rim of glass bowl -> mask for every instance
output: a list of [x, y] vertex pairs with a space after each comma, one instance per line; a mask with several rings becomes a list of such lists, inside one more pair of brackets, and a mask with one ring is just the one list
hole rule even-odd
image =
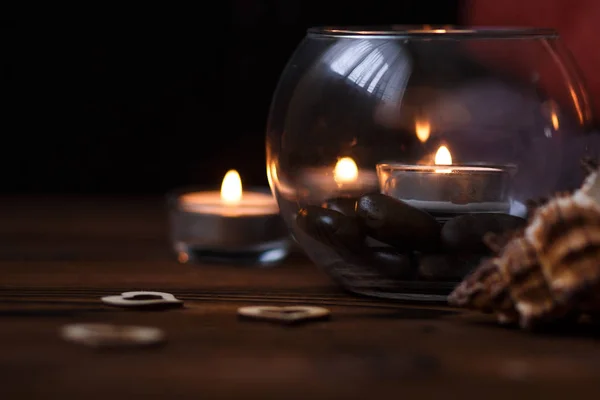
[[445, 26], [437, 28], [425, 28], [421, 26], [391, 25], [387, 26], [332, 26], [312, 27], [307, 30], [307, 36], [351, 38], [364, 38], [400, 39], [423, 40], [439, 39], [454, 40], [460, 39], [467, 40], [498, 39], [551, 39], [559, 36], [555, 29], [547, 28], [507, 27], [453, 27]]

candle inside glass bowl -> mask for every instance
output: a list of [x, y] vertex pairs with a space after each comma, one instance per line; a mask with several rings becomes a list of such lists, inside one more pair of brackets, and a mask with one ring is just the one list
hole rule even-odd
[[453, 164], [450, 150], [445, 146], [440, 146], [436, 153], [434, 160], [434, 165], [412, 165], [390, 162], [378, 163], [377, 169], [381, 192], [435, 215], [440, 221], [457, 214], [469, 213], [496, 212], [508, 213], [510, 206], [510, 193], [511, 181], [515, 168], [508, 165], [501, 166], [495, 165], [467, 165]]
[[279, 214], [279, 208], [269, 189], [257, 189], [243, 190], [241, 179], [237, 171], [229, 170], [224, 178], [220, 190], [181, 190], [171, 195], [169, 212], [172, 244], [180, 262], [194, 261], [271, 265], [283, 260], [289, 254], [290, 242], [288, 232]]
[[332, 198], [343, 197], [354, 197], [371, 192], [375, 192], [379, 190], [378, 178], [376, 172], [359, 168], [353, 158], [349, 157], [342, 157], [337, 160], [335, 166], [325, 167], [306, 168], [302, 170], [297, 183], [299, 195], [309, 202], [321, 202]]

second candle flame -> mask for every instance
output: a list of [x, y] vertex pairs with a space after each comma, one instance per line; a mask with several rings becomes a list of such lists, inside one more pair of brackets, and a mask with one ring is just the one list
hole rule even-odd
[[[437, 165], [452, 165], [452, 157], [450, 152], [447, 147], [442, 145], [437, 151], [433, 162]], [[436, 169], [435, 171], [439, 173], [449, 173], [453, 171], [450, 169]]]
[[339, 159], [334, 169], [334, 180], [339, 184], [354, 182], [358, 177], [358, 168], [354, 160], [350, 157], [344, 157]]
[[222, 182], [221, 189], [221, 198], [225, 204], [235, 204], [239, 203], [242, 198], [242, 184], [241, 179], [239, 173], [235, 170], [229, 170], [226, 174]]

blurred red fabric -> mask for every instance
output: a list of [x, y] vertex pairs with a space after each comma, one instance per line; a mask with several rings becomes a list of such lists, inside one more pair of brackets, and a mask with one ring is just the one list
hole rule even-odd
[[485, 26], [505, 26], [553, 28], [557, 30], [576, 61], [585, 84], [588, 89], [596, 120], [600, 115], [600, 0], [505, 0], [501, 1], [485, 0], [466, 0], [464, 4], [463, 17], [464, 25]]

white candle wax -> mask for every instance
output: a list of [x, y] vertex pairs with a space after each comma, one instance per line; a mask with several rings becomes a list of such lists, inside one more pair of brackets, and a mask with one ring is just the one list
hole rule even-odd
[[217, 215], [228, 217], [247, 216], [258, 216], [278, 214], [279, 210], [277, 203], [271, 194], [248, 191], [243, 192], [240, 200], [233, 202], [228, 202], [223, 199], [219, 191], [205, 191], [201, 192], [193, 192], [184, 194], [179, 197], [180, 206], [182, 210], [195, 213]]
[[510, 168], [469, 166], [454, 165], [450, 166], [420, 166], [384, 163], [379, 165], [381, 192], [401, 200], [416, 207], [435, 213], [501, 212], [508, 212], [510, 206], [508, 194], [510, 186]]
[[305, 193], [319, 201], [340, 196], [354, 196], [378, 190], [378, 178], [376, 172], [372, 171], [359, 170], [355, 178], [344, 181], [335, 179], [335, 175], [331, 168], [311, 168], [303, 171], [299, 179], [298, 184], [301, 193]]
[[372, 171], [358, 171], [356, 178], [346, 181], [336, 181], [334, 174], [329, 168], [311, 168], [304, 171], [301, 177], [301, 182], [305, 185], [315, 186], [323, 190], [333, 191], [354, 190], [377, 185], [378, 180], [376, 172]]
[[505, 213], [509, 211], [510, 207], [510, 202], [486, 202], [462, 204], [454, 204], [448, 201], [422, 201], [418, 200], [400, 199], [411, 206], [425, 210], [429, 212], [440, 213], [471, 213], [475, 212], [480, 213], [488, 212], [492, 213], [497, 212], [501, 212]]
[[337, 160], [336, 165], [329, 167], [304, 168], [299, 177], [298, 183], [301, 193], [320, 200], [324, 200], [329, 197], [333, 197], [349, 195], [359, 195], [373, 190], [377, 190], [378, 184], [378, 178], [375, 171], [363, 170], [359, 169], [355, 161], [350, 157], [342, 157]]

